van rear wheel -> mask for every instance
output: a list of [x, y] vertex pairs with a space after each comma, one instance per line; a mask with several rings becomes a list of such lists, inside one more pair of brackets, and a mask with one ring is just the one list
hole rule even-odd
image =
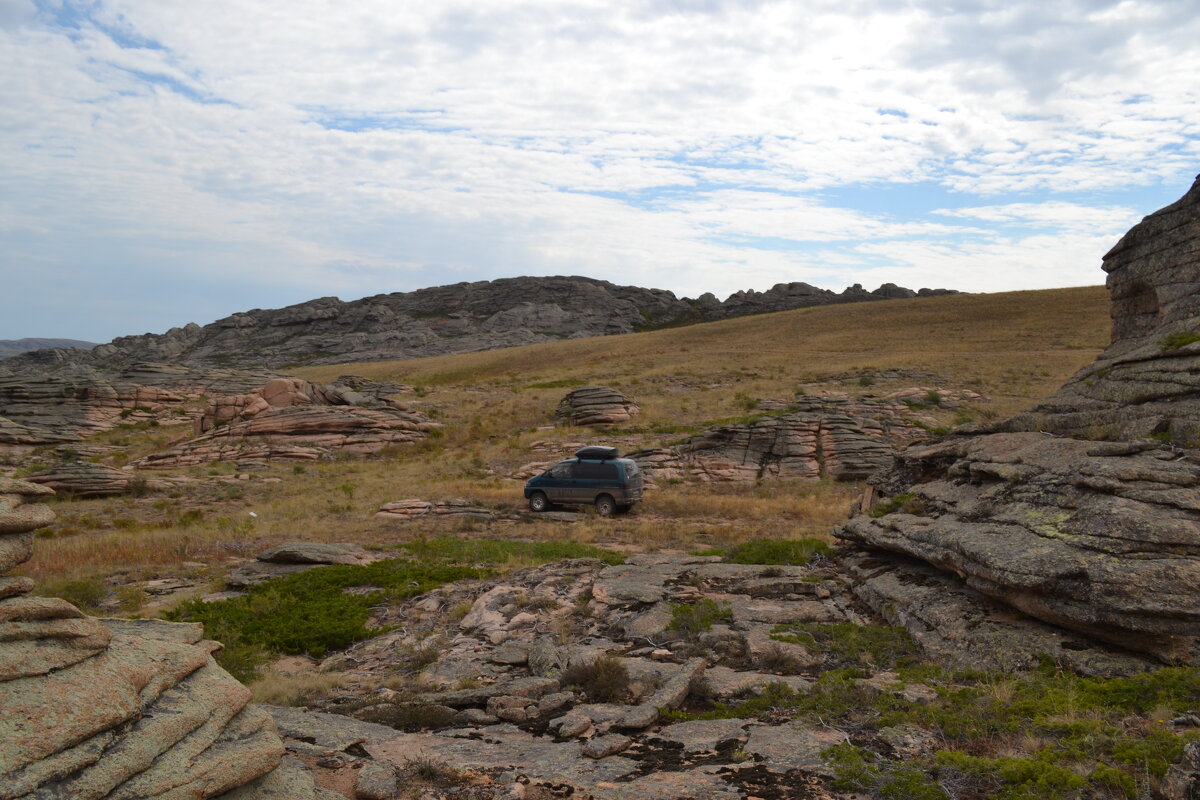
[[617, 505], [614, 499], [608, 495], [601, 495], [595, 499], [595, 508], [598, 514], [605, 517], [611, 516], [616, 513]]
[[536, 492], [529, 497], [529, 508], [534, 512], [544, 512], [549, 508], [549, 504], [547, 496], [541, 492]]

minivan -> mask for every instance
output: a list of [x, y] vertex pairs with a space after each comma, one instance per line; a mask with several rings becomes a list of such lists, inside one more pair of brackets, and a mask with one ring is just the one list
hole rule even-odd
[[533, 512], [545, 511], [555, 504], [592, 505], [602, 517], [627, 512], [643, 496], [643, 477], [636, 463], [632, 459], [620, 458], [616, 447], [585, 447], [575, 453], [575, 458], [562, 461], [527, 482], [523, 491]]

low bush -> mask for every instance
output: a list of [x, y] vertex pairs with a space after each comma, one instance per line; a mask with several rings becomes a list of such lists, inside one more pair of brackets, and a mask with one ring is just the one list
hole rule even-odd
[[563, 687], [575, 687], [584, 692], [592, 703], [618, 703], [624, 701], [628, 692], [629, 674], [623, 662], [618, 658], [610, 656], [602, 656], [591, 662], [571, 665], [563, 671], [560, 682]]
[[671, 620], [666, 629], [677, 633], [692, 641], [718, 622], [727, 623], [732, 621], [732, 613], [728, 604], [722, 604], [710, 598], [705, 598], [693, 603], [671, 604]]
[[[394, 602], [421, 594], [449, 581], [487, 576], [487, 570], [441, 564], [422, 564], [396, 559], [363, 566], [340, 565], [316, 568], [302, 573], [277, 578], [250, 589], [244, 596], [211, 603], [194, 600], [186, 602], [164, 615], [171, 620], [204, 622], [209, 635], [226, 644], [226, 651], [217, 656], [232, 673], [227, 661], [239, 660], [238, 669], [251, 674], [273, 653], [303, 653], [316, 657], [381, 632], [366, 626], [371, 606], [387, 601]], [[379, 587], [374, 591], [358, 594], [345, 592], [352, 587]]]

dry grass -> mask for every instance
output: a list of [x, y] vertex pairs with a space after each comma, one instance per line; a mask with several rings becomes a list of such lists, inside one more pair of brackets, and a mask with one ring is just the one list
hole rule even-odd
[[[827, 482], [766, 482], [756, 485], [663, 485], [630, 515], [608, 520], [590, 516], [580, 523], [422, 519], [405, 523], [378, 521], [373, 516], [381, 504], [395, 499], [463, 497], [507, 515], [524, 507], [520, 482], [505, 478], [524, 464], [562, 459], [581, 443], [611, 442], [625, 450], [677, 442], [714, 421], [744, 415], [755, 398], [791, 399], [797, 392], [883, 393], [913, 385], [976, 389], [992, 399], [965, 413], [986, 418], [1009, 413], [1052, 391], [1107, 343], [1108, 324], [1104, 289], [1091, 288], [934, 298], [809, 309], [633, 335], [567, 341], [448, 357], [301, 369], [296, 374], [320, 382], [349, 372], [419, 385], [421, 393], [404, 397], [445, 425], [444, 436], [365, 458], [270, 468], [239, 482], [228, 463], [174, 473], [192, 478], [168, 496], [57, 502], [58, 522], [39, 539], [33, 561], [20, 570], [42, 581], [126, 574], [132, 579], [177, 574], [194, 561], [218, 577], [227, 563], [284, 540], [345, 541], [384, 547], [419, 536], [439, 535], [581, 541], [622, 550], [686, 549], [733, 545], [755, 538], [821, 537], [844, 517], [861, 487]], [[536, 384], [608, 383], [636, 398], [643, 410], [624, 433], [552, 426], [553, 411], [568, 386], [536, 388]], [[185, 434], [181, 427], [129, 428], [100, 435], [95, 441], [122, 443], [140, 454]], [[902, 370], [905, 377], [878, 377], [883, 370]], [[933, 412], [947, 424], [956, 412]], [[858, 380], [863, 374], [878, 376], [867, 386]]]
[[327, 673], [305, 672], [294, 674], [287, 674], [274, 670], [267, 670], [262, 677], [249, 685], [253, 702], [275, 705], [291, 706], [314, 705], [320, 700], [345, 684], [346, 676], [339, 673]]

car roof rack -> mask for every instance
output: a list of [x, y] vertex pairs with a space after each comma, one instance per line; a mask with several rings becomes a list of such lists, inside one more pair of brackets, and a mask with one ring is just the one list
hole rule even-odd
[[618, 449], [614, 447], [596, 446], [587, 446], [575, 452], [575, 457], [582, 459], [598, 459], [602, 460], [615, 459], [619, 457]]

